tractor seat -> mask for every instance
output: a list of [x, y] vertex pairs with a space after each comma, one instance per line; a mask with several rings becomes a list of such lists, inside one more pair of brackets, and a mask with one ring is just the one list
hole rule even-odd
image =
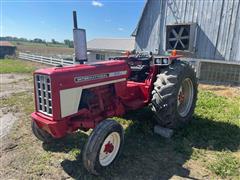
[[146, 70], [150, 67], [146, 65], [138, 65], [136, 66], [130, 66], [131, 70], [137, 72]]

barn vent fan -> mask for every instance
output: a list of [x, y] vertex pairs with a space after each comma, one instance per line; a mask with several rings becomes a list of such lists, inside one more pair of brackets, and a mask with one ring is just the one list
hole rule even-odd
[[180, 24], [176, 25], [167, 25], [166, 30], [166, 50], [171, 50], [173, 49], [187, 51], [192, 51], [195, 37], [195, 32], [196, 28], [195, 24]]

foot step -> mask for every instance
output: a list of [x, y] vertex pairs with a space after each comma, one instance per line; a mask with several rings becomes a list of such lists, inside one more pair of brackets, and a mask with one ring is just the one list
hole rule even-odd
[[154, 125], [154, 133], [155, 133], [162, 136], [163, 137], [167, 138], [171, 138], [174, 133], [175, 132], [171, 129], [159, 126], [160, 125], [156, 125], [155, 127]]

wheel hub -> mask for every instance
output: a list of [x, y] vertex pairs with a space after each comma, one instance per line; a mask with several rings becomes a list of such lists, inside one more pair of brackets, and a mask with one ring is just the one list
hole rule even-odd
[[107, 153], [112, 153], [112, 151], [114, 150], [114, 146], [113, 145], [109, 140], [107, 144], [105, 144], [104, 153], [109, 154]]
[[182, 83], [178, 92], [177, 101], [177, 106], [179, 114], [182, 117], [186, 117], [189, 112], [191, 108], [193, 100], [194, 91], [192, 82], [190, 78], [185, 78]]
[[184, 101], [185, 96], [183, 92], [181, 91], [179, 94], [178, 99], [181, 105]]
[[121, 140], [120, 136], [118, 132], [111, 132], [106, 138], [103, 143], [99, 153], [99, 161], [102, 166], [106, 166], [110, 164], [115, 158], [119, 150], [121, 142]]

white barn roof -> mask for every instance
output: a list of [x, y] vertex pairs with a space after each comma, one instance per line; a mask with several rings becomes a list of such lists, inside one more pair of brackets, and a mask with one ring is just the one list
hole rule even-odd
[[87, 49], [89, 50], [93, 50], [110, 51], [132, 51], [134, 49], [135, 43], [135, 39], [133, 38], [96, 38], [98, 39], [94, 39], [87, 42]]

